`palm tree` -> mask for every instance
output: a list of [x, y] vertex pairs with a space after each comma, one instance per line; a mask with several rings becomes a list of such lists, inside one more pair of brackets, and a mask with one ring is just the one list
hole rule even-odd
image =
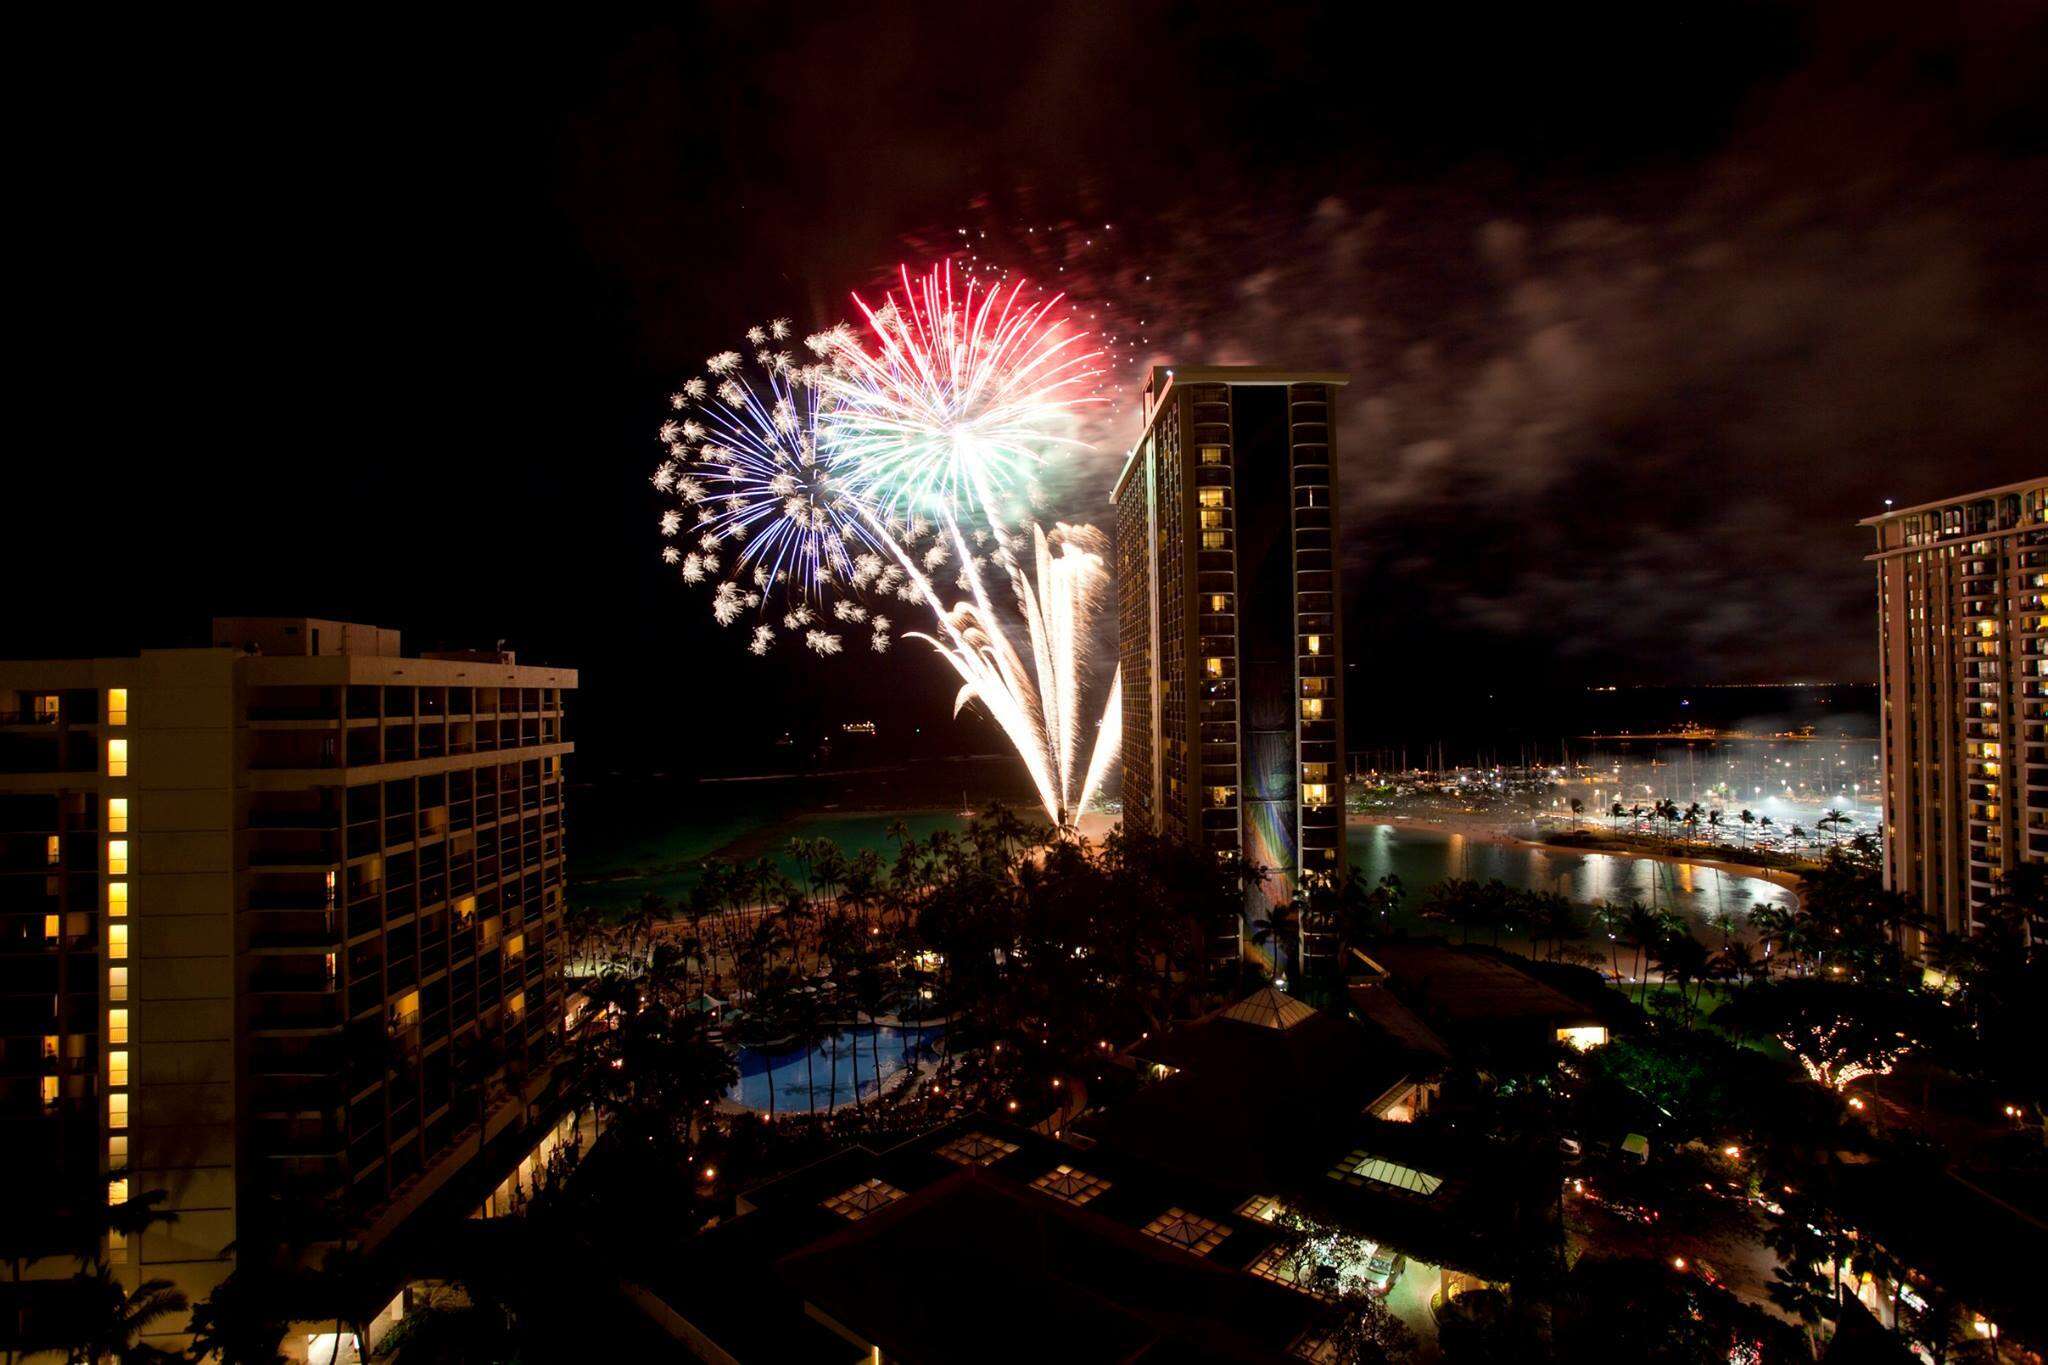
[[1719, 843], [1718, 833], [1723, 823], [1723, 813], [1721, 809], [1715, 808], [1708, 811], [1706, 821], [1711, 833], [1710, 842]]
[[1584, 802], [1578, 798], [1572, 798], [1569, 802], [1569, 806], [1573, 819], [1573, 827], [1576, 832], [1580, 827], [1580, 819], [1584, 810]]
[[1840, 809], [1829, 808], [1816, 824], [1817, 829], [1823, 831], [1836, 831], [1835, 843], [1839, 841], [1839, 830], [1850, 823], [1850, 817]]
[[1742, 828], [1742, 834], [1743, 848], [1747, 848], [1750, 828], [1756, 823], [1756, 817], [1751, 810], [1744, 808], [1738, 812], [1737, 818]]
[[1678, 998], [1684, 1009], [1686, 1022], [1690, 1023], [1698, 1003], [1698, 990], [1688, 999], [1687, 984], [1703, 985], [1710, 956], [1708, 948], [1688, 931], [1666, 932], [1655, 948], [1655, 963], [1666, 983], [1675, 982], [1678, 989]]
[[287, 1359], [279, 1347], [289, 1327], [288, 1313], [283, 1309], [279, 1287], [250, 1278], [252, 1266], [238, 1266], [192, 1309], [189, 1327], [193, 1338], [188, 1353], [194, 1362], [214, 1361], [221, 1365], [280, 1365]]
[[1299, 908], [1290, 900], [1273, 902], [1267, 908], [1263, 917], [1252, 922], [1251, 941], [1259, 947], [1272, 946], [1270, 957], [1275, 977], [1284, 979], [1297, 940], [1300, 921]]
[[1632, 902], [1624, 912], [1623, 940], [1636, 950], [1636, 970], [1639, 1000], [1645, 996], [1647, 982], [1646, 958], [1662, 940], [1668, 930], [1665, 922], [1657, 912], [1637, 902]]
[[78, 1323], [84, 1335], [72, 1345], [71, 1360], [97, 1364], [108, 1360], [124, 1365], [164, 1365], [179, 1358], [173, 1353], [138, 1340], [156, 1322], [186, 1309], [188, 1301], [169, 1281], [158, 1279], [142, 1281], [131, 1293], [104, 1265], [92, 1273], [73, 1278], [86, 1309]]
[[1715, 960], [1715, 969], [1719, 975], [1741, 987], [1756, 975], [1760, 965], [1748, 944], [1731, 940], [1722, 947]]

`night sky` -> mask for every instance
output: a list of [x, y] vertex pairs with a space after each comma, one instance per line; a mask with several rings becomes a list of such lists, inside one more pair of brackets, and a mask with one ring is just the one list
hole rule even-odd
[[[754, 661], [657, 559], [654, 431], [673, 383], [770, 315], [823, 327], [892, 264], [972, 244], [1012, 268], [1046, 269], [1126, 336], [1129, 385], [1142, 362], [1286, 364], [1351, 372], [1342, 424], [1353, 743], [1553, 723], [1540, 713], [1589, 684], [1872, 678], [1874, 613], [1859, 516], [2041, 472], [2048, 327], [2048, 33], [2041, 5], [1639, 5], [1603, 12], [1362, 6], [1355, 26], [1291, 6], [713, 6], [606, 28], [576, 14], [259, 28], [193, 18], [15, 32], [14, 447], [0, 500], [6, 654], [27, 656], [198, 642], [212, 613], [320, 614], [402, 627], [412, 646], [495, 641], [585, 671], [578, 738], [595, 767], [744, 768], [773, 734], [871, 714], [935, 747], [993, 748], [988, 727], [952, 721], [941, 666], [925, 658]], [[1053, 484], [1060, 514], [1109, 523], [1102, 496], [1131, 434], [1128, 409]]]

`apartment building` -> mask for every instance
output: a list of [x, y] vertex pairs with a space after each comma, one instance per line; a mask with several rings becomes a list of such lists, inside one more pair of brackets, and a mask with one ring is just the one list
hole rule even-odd
[[1860, 523], [1875, 530], [1878, 589], [1882, 781], [1886, 885], [1911, 895], [1936, 924], [1952, 933], [1971, 933], [2016, 866], [2048, 862], [2048, 478], [2033, 479], [1888, 512]]
[[[1115, 486], [1117, 599], [1123, 690], [1123, 803], [1126, 823], [1220, 851], [1234, 851], [1268, 871], [1265, 900], [1285, 901], [1305, 875], [1337, 875], [1343, 862], [1343, 683], [1334, 405], [1346, 375], [1245, 367], [1153, 368], [1145, 392], [1146, 425]], [[1245, 920], [1217, 927], [1216, 956], [1234, 961], [1245, 948]], [[1310, 963], [1327, 946], [1305, 932], [1275, 969]]]
[[[101, 1259], [126, 1284], [164, 1278], [198, 1302], [234, 1267], [229, 1245], [311, 1251], [340, 1242], [372, 1251], [502, 1130], [523, 1122], [549, 1090], [563, 1018], [564, 705], [575, 671], [519, 665], [507, 652], [402, 656], [397, 632], [325, 620], [217, 620], [211, 648], [144, 650], [131, 657], [0, 663], [0, 1126], [6, 1203], [18, 1230], [17, 1328], [31, 1337], [61, 1315], [64, 1284], [85, 1256]], [[159, 1189], [176, 1221], [129, 1238], [104, 1231], [102, 1208]]]

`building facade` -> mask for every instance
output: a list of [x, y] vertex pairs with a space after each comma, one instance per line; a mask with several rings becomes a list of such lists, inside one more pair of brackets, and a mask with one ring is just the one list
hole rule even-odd
[[[92, 1254], [124, 1282], [166, 1279], [197, 1303], [234, 1267], [228, 1245], [374, 1248], [549, 1086], [563, 1020], [564, 696], [577, 685], [574, 671], [518, 665], [509, 653], [402, 658], [396, 632], [318, 620], [217, 620], [211, 648], [148, 650], [122, 658], [0, 663], [0, 1041], [5, 1057], [0, 1198], [49, 1244], [23, 1247], [28, 1280], [64, 1281]], [[105, 1230], [103, 1208], [157, 1190], [177, 1221], [128, 1237]], [[35, 1333], [33, 1299], [16, 1303], [18, 1330]]]
[[[1244, 367], [1155, 369], [1145, 389], [1146, 425], [1115, 486], [1117, 601], [1123, 692], [1123, 817], [1129, 825], [1243, 857], [1269, 873], [1261, 900], [1284, 902], [1306, 876], [1337, 875], [1343, 863], [1343, 681], [1334, 402], [1346, 376]], [[1235, 958], [1245, 949], [1244, 920], [1218, 926], [1217, 956]], [[1311, 933], [1290, 945], [1291, 965], [1312, 963], [1324, 945]]]
[[1913, 897], [1932, 922], [1952, 933], [1972, 933], [2016, 866], [2048, 862], [2048, 604], [2048, 478], [2037, 478], [1969, 495], [1892, 511], [1862, 522], [1875, 530], [1878, 586], [1882, 778], [1886, 885]]

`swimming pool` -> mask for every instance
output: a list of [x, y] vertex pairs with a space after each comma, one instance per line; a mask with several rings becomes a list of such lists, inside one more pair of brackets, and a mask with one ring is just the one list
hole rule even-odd
[[886, 1026], [850, 1026], [812, 1048], [797, 1047], [779, 1051], [742, 1047], [734, 1060], [740, 1077], [727, 1093], [728, 1101], [762, 1113], [825, 1113], [836, 1107], [870, 1099], [907, 1068], [936, 1056], [944, 1029], [935, 1026], [914, 1028]]

